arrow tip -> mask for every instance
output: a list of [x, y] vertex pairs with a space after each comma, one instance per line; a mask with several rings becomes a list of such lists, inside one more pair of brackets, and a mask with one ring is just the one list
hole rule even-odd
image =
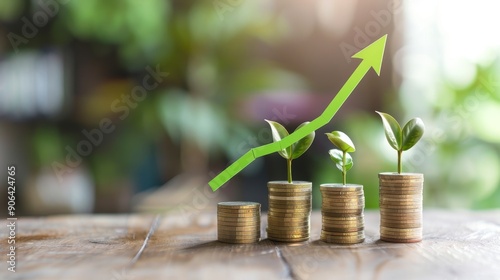
[[387, 34], [377, 40], [360, 51], [352, 56], [352, 58], [357, 58], [361, 59], [374, 69], [376, 73], [380, 76], [380, 71], [381, 67], [387, 39]]

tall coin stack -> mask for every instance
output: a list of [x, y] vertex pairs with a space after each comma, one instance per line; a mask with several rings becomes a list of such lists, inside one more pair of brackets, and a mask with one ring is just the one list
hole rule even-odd
[[322, 196], [322, 228], [320, 237], [322, 241], [330, 243], [345, 244], [351, 244], [360, 243], [365, 240], [364, 229], [364, 209], [365, 203], [363, 186], [351, 184], [346, 185], [338, 184], [321, 184], [320, 189]]
[[388, 173], [379, 173], [379, 198], [381, 219], [380, 224], [380, 240], [391, 242], [405, 243], [418, 242], [422, 240], [422, 213], [423, 191], [423, 174], [409, 173], [400, 174]]
[[295, 182], [291, 183], [278, 181], [268, 182], [269, 200], [269, 205], [267, 233], [268, 239], [276, 241], [287, 242], [296, 242], [307, 241], [310, 236], [310, 219], [312, 203], [312, 184], [309, 182]]
[[237, 243], [241, 244], [246, 243], [254, 243], [260, 241], [260, 226], [261, 206], [259, 203], [251, 202], [220, 202], [217, 206], [217, 226], [218, 240], [227, 243]]

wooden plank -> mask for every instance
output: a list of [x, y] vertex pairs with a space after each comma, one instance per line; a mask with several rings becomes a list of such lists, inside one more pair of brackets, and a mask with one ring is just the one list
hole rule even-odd
[[[317, 230], [312, 242], [305, 246], [280, 246], [284, 256], [293, 268], [292, 273], [295, 279], [328, 279], [333, 276], [337, 279], [486, 279], [495, 279], [500, 277], [500, 211], [482, 212], [468, 212], [424, 211], [424, 239], [421, 243], [404, 244], [388, 243], [379, 240], [379, 212], [372, 212], [365, 215], [366, 221], [366, 241], [361, 244], [347, 246], [327, 244], [318, 240], [319, 236]], [[317, 229], [321, 227], [316, 215], [312, 225]]]
[[[16, 247], [17, 265], [15, 273], [9, 272], [6, 266], [0, 272], [0, 279], [112, 279], [119, 274], [122, 268], [127, 266], [141, 247], [153, 219], [153, 216], [56, 216], [44, 218], [19, 218], [17, 222]], [[7, 234], [2, 226], [2, 248], [1, 252], [2, 264], [6, 263], [7, 246], [6, 238]]]
[[[412, 244], [395, 244], [378, 241], [379, 214], [375, 211], [365, 213], [365, 222], [367, 239], [365, 243], [349, 246], [333, 245], [318, 241], [321, 224], [320, 213], [314, 213], [312, 219], [312, 237], [310, 242], [291, 245], [264, 240], [257, 244], [247, 245], [234, 245], [216, 242], [216, 221], [215, 212], [198, 214], [170, 214], [156, 218], [152, 215], [55, 216], [44, 218], [19, 218], [17, 234], [17, 273], [8, 272], [5, 265], [0, 270], [0, 279], [111, 279], [120, 280], [143, 279], [273, 279], [360, 279], [492, 279], [500, 277], [500, 210], [483, 212], [456, 212], [432, 210], [424, 212], [424, 242]], [[7, 249], [7, 229], [3, 226], [0, 230], [1, 261], [5, 264]], [[262, 234], [265, 235], [265, 215], [262, 224]]]

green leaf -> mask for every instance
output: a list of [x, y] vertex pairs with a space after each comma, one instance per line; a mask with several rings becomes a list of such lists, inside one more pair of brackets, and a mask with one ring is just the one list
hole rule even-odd
[[421, 138], [423, 135], [425, 128], [423, 121], [419, 118], [414, 118], [409, 121], [404, 127], [402, 133], [402, 147], [403, 151], [405, 151], [409, 149], [415, 145]]
[[344, 133], [340, 131], [334, 131], [331, 133], [325, 133], [330, 141], [341, 150], [345, 152], [355, 152], [355, 147], [353, 143], [349, 137]]
[[[272, 132], [273, 142], [275, 142], [279, 141], [285, 137], [289, 135], [288, 131], [280, 124], [276, 122], [268, 120], [264, 120], [270, 125]], [[292, 154], [292, 148], [291, 146], [278, 152], [282, 157], [286, 159], [290, 159]]]
[[345, 162], [346, 171], [349, 171], [353, 166], [353, 160], [350, 154], [348, 153], [346, 153], [346, 164]]
[[[291, 158], [295, 159], [299, 157], [308, 150], [308, 149], [311, 145], [315, 137], [315, 133], [314, 131], [309, 134], [295, 143], [291, 145], [292, 149]], [[295, 131], [308, 124], [310, 123], [308, 122], [304, 122], [295, 129]]]
[[[343, 170], [343, 153], [341, 150], [335, 149], [330, 149], [329, 152], [330, 157], [334, 163], [335, 163], [337, 168], [342, 172]], [[346, 164], [345, 162], [346, 171], [350, 170], [353, 166], [353, 161], [351, 155], [348, 153], [346, 153]]]
[[389, 143], [391, 147], [398, 151], [401, 150], [402, 144], [402, 132], [401, 128], [399, 124], [391, 115], [384, 113], [376, 111], [381, 117], [383, 122], [383, 124], [385, 131], [386, 138]]

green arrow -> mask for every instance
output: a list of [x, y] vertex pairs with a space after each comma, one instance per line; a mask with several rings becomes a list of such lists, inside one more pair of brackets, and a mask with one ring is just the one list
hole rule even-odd
[[297, 130], [279, 141], [254, 148], [250, 150], [211, 180], [209, 184], [214, 192], [215, 191], [257, 158], [279, 151], [288, 147], [310, 133], [329, 123], [339, 109], [369, 70], [372, 67], [379, 77], [387, 38], [387, 34], [352, 56], [352, 58], [358, 58], [363, 60], [355, 70], [322, 114], [308, 124]]

